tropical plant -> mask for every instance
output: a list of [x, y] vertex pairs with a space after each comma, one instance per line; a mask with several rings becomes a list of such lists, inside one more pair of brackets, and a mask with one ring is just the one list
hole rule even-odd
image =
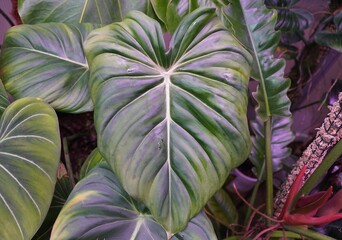
[[[4, 164], [0, 158], [0, 180], [11, 185], [0, 188], [2, 220], [3, 226], [17, 226], [16, 231], [9, 227], [0, 230], [1, 239], [201, 239], [224, 239], [219, 230], [233, 234], [232, 239], [241, 237], [254, 238], [285, 235], [295, 238], [302, 236], [327, 237], [309, 230], [290, 228], [297, 210], [302, 219], [340, 219], [340, 214], [331, 215], [322, 212], [323, 217], [313, 217], [332, 194], [331, 188], [317, 197], [317, 204], [313, 207], [291, 211], [291, 204], [304, 202], [296, 199], [306, 168], [295, 168], [299, 176], [285, 188], [290, 194], [280, 215], [272, 218], [274, 206], [274, 172], [280, 171], [291, 154], [289, 145], [294, 138], [288, 93], [291, 81], [284, 77], [285, 61], [274, 57], [282, 35], [274, 29], [283, 30], [283, 37], [290, 32], [301, 34], [303, 30], [311, 26], [312, 16], [308, 11], [292, 8], [297, 1], [266, 1], [267, 6], [260, 0], [222, 0], [80, 1], [19, 0], [18, 11], [24, 24], [13, 27], [6, 34], [0, 56], [0, 76], [5, 86], [1, 89], [0, 110], [2, 115], [0, 153], [15, 160], [12, 167], [6, 157]], [[63, 138], [65, 161], [69, 174], [59, 165], [60, 143], [56, 115], [46, 102], [59, 112], [78, 114], [93, 111], [98, 145], [84, 163], [76, 187], [67, 154], [67, 139]], [[242, 220], [237, 201], [224, 188], [230, 180], [230, 173], [249, 158], [256, 181], [248, 203], [236, 187], [236, 194], [251, 207]], [[321, 32], [315, 41], [338, 49], [341, 45], [331, 34], [339, 34], [341, 15], [335, 14], [335, 22], [338, 27], [337, 33]], [[260, 187], [265, 182], [266, 188], [266, 203], [265, 214], [254, 207]], [[255, 119], [249, 122], [247, 118], [248, 101], [255, 101]], [[249, 96], [249, 78], [257, 81], [258, 88]], [[257, 213], [269, 220], [251, 227]], [[318, 172], [332, 165], [336, 158], [336, 157], [314, 170]], [[6, 90], [16, 100], [9, 106]], [[309, 189], [315, 181], [308, 179]], [[308, 224], [304, 220], [296, 225]]]

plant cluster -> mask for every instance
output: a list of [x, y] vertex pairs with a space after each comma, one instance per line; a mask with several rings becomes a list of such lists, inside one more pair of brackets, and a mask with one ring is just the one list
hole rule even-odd
[[[305, 84], [306, 76], [300, 67], [298, 82], [284, 77], [285, 60], [275, 54], [289, 57], [301, 63], [305, 61], [296, 55], [293, 43], [304, 38], [303, 31], [312, 25], [313, 17], [309, 11], [293, 7], [299, 0], [228, 0], [143, 0], [71, 1], [19, 0], [18, 11], [23, 24], [10, 28], [6, 34], [0, 57], [0, 77], [3, 83], [0, 87], [0, 216], [0, 239], [51, 239], [58, 240], [81, 239], [170, 239], [174, 240], [259, 239], [275, 237], [331, 239], [326, 235], [307, 229], [312, 225], [326, 224], [342, 217], [339, 213], [341, 206], [332, 210], [328, 203], [340, 201], [340, 192], [329, 200], [333, 189], [299, 198], [298, 192], [308, 194], [318, 179], [336, 160], [341, 153], [342, 121], [342, 94], [335, 104], [312, 144], [294, 168], [274, 199], [273, 173], [281, 170], [291, 151], [288, 145], [293, 141], [291, 103], [299, 94], [288, 95], [290, 86], [298, 88]], [[65, 157], [68, 173], [60, 162], [61, 142], [56, 111], [74, 114], [93, 112], [98, 144], [83, 165], [75, 186], [69, 159]], [[329, 12], [314, 37], [314, 42], [342, 52], [342, 10], [337, 7]], [[238, 180], [232, 180], [230, 173], [246, 162], [252, 165], [255, 184], [249, 200], [242, 196]], [[256, 196], [263, 183], [265, 187], [265, 206], [255, 207]], [[255, 101], [253, 122], [247, 117], [248, 102]], [[258, 82], [258, 88], [250, 95], [249, 89], [250, 78]], [[235, 195], [224, 187], [234, 181]], [[238, 208], [239, 201], [245, 202], [248, 209]], [[247, 218], [241, 220], [240, 209]]]

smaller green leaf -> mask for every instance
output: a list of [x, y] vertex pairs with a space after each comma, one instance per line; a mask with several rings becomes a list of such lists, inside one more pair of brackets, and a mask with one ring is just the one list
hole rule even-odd
[[226, 191], [222, 189], [220, 189], [220, 190], [216, 192], [212, 198], [208, 201], [207, 205], [212, 214], [221, 222], [222, 222], [227, 226], [233, 223], [237, 223], [238, 221], [238, 213], [236, 208], [232, 200]]
[[83, 42], [88, 35], [96, 26], [91, 24], [68, 25], [60, 23], [45, 23], [47, 24], [27, 25], [22, 25], [11, 28], [6, 34], [0, 61], [0, 76], [4, 83], [5, 89], [17, 99], [25, 97], [39, 97], [52, 105], [56, 110], [75, 113], [80, 112], [91, 111], [93, 107], [88, 88], [89, 68], [83, 50]]
[[284, 78], [285, 61], [282, 59], [277, 59], [273, 56], [276, 48], [279, 45], [280, 33], [274, 30], [277, 17], [276, 11], [271, 9], [267, 9], [262, 0], [231, 0], [231, 3], [224, 10], [224, 16], [227, 20], [225, 23], [230, 32], [248, 49], [254, 58], [251, 76], [260, 82], [256, 92], [252, 93], [258, 104], [257, 109], [257, 113], [260, 118], [264, 120], [271, 116], [290, 116], [290, 101], [287, 95], [287, 92], [290, 86], [290, 80]]
[[[146, 207], [133, 199], [125, 192], [114, 173], [111, 170], [107, 163], [103, 162], [94, 167], [92, 171], [76, 185], [56, 221], [51, 235], [51, 239], [124, 239], [144, 240], [167, 239], [167, 234], [162, 226], [154, 220]], [[185, 240], [199, 239], [204, 240], [215, 240], [216, 238], [213, 228], [209, 219], [203, 213], [199, 213], [195, 218], [191, 219], [186, 229], [182, 232], [172, 237], [172, 239]]]
[[163, 22], [166, 27], [167, 31], [173, 33], [176, 29], [184, 17], [188, 14], [192, 12], [196, 9], [200, 7], [215, 7], [215, 4], [210, 1], [212, 0], [151, 0], [152, 5], [158, 18]]
[[335, 15], [334, 20], [334, 21], [336, 28], [336, 32], [333, 32], [323, 31], [316, 34], [315, 39], [316, 42], [321, 45], [327, 46], [338, 51], [342, 53], [342, 11], [340, 11]]
[[10, 103], [8, 97], [7, 93], [5, 89], [1, 80], [0, 81], [0, 118], [7, 107], [8, 107]]
[[102, 156], [98, 150], [98, 148], [97, 148], [93, 150], [88, 157], [85, 162], [84, 162], [80, 171], [80, 179], [82, 179], [98, 164], [104, 160]]
[[49, 240], [50, 238], [52, 228], [55, 221], [57, 217], [64, 205], [68, 197], [72, 190], [72, 185], [69, 177], [63, 164], [60, 162], [57, 174], [57, 180], [53, 197], [51, 205], [46, 217], [42, 225], [35, 235], [31, 240]]

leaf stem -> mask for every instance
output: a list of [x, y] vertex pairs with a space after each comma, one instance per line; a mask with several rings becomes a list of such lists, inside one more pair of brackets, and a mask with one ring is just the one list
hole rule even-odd
[[[250, 200], [250, 205], [254, 206], [255, 201], [256, 197], [257, 194], [261, 183], [263, 178], [264, 178], [265, 163], [264, 163], [259, 174], [256, 184], [254, 186]], [[248, 222], [251, 215], [252, 209], [248, 207], [244, 222], [244, 226], [246, 226]]]
[[301, 228], [302, 227], [289, 226], [285, 225], [285, 229], [286, 229], [292, 232], [300, 234], [300, 235], [308, 237], [309, 239], [316, 240], [334, 240], [334, 238], [332, 238], [323, 234], [307, 229]]
[[67, 137], [63, 137], [62, 143], [63, 145], [64, 155], [67, 171], [70, 178], [70, 180], [73, 188], [75, 186], [75, 182], [72, 168], [69, 153]]
[[272, 131], [271, 126], [272, 118], [270, 117], [266, 120], [265, 125], [265, 157], [266, 177], [266, 214], [271, 217], [272, 216], [273, 204], [273, 171], [272, 152], [271, 148], [272, 136]]

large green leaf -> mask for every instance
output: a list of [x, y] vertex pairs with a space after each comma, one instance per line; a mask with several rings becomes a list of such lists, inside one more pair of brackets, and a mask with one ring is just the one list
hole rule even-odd
[[[294, 139], [294, 134], [291, 129], [292, 123], [292, 116], [286, 116], [284, 117], [276, 116], [272, 118], [271, 129], [272, 127], [271, 142], [271, 146], [273, 166], [273, 170], [276, 171], [280, 170], [282, 167], [282, 162], [291, 155], [291, 149], [287, 147]], [[265, 135], [264, 137], [265, 129], [264, 122], [258, 117], [252, 124], [252, 129], [255, 134], [252, 140], [252, 150], [250, 158], [256, 169], [259, 177], [262, 172], [265, 160]]]
[[107, 24], [118, 21], [121, 21], [128, 12], [132, 10], [138, 10], [148, 12], [152, 10], [149, 0], [75, 0], [18, 0], [18, 7], [19, 13], [24, 23], [29, 24], [33, 24], [47, 22], [83, 23], [92, 23]]
[[93, 107], [90, 97], [88, 88], [89, 70], [87, 62], [83, 52], [83, 41], [94, 27], [92, 24], [85, 24], [74, 26], [70, 26], [60, 23], [49, 24], [27, 25], [18, 26], [11, 29], [7, 32], [3, 47], [0, 63], [0, 76], [3, 80], [6, 90], [10, 92], [16, 98], [20, 98], [29, 96], [42, 98], [57, 110], [74, 113], [79, 112], [91, 111]]
[[190, 13], [196, 9], [200, 7], [215, 7], [215, 4], [210, 0], [151, 0], [152, 5], [156, 14], [161, 21], [165, 24], [166, 30], [172, 33], [175, 31], [181, 21], [184, 17], [186, 15]]
[[[160, 224], [155, 221], [144, 205], [135, 201], [124, 191], [117, 178], [106, 163], [100, 163], [83, 179], [78, 183], [72, 192], [54, 225], [51, 237], [51, 239], [109, 239], [156, 240], [167, 239], [167, 234]], [[216, 239], [214, 231], [209, 219], [202, 213], [190, 221], [186, 229], [171, 239], [188, 240], [198, 239], [205, 240], [212, 240]]]
[[272, 56], [279, 42], [279, 33], [274, 30], [277, 15], [275, 10], [271, 10], [266, 8], [262, 0], [231, 0], [231, 2], [225, 10], [225, 15], [229, 21], [225, 22], [228, 28], [244, 45], [250, 52], [254, 58], [252, 73], [253, 78], [259, 80], [260, 84], [254, 96], [258, 103], [257, 113], [262, 120], [266, 120], [270, 116], [276, 115], [285, 116], [289, 116], [290, 99], [287, 96], [287, 92], [290, 85], [289, 79], [284, 79], [285, 60], [281, 59], [276, 59]]
[[265, 0], [265, 5], [271, 8], [277, 9], [278, 13], [278, 17], [276, 25], [276, 30], [295, 32], [301, 31], [306, 29], [312, 25], [314, 18], [312, 14], [308, 10], [300, 8], [293, 8], [293, 5], [299, 1], [287, 0]]
[[208, 200], [223, 184], [231, 169], [242, 163], [248, 155], [250, 143], [246, 117], [247, 95], [250, 56], [227, 31], [223, 25], [215, 17], [215, 9], [198, 9], [186, 17], [175, 32], [170, 42], [170, 50], [166, 55], [161, 29], [158, 23], [140, 12], [132, 12], [124, 21], [93, 31], [86, 43], [87, 58], [91, 65], [91, 86], [92, 96], [95, 103], [95, 123], [98, 134], [98, 146], [101, 153], [109, 163], [129, 194], [143, 201], [150, 209], [154, 217], [170, 232], [178, 232], [186, 226], [188, 220], [199, 212]]
[[336, 32], [332, 32], [324, 31], [317, 33], [315, 37], [315, 40], [318, 44], [327, 46], [332, 48], [342, 53], [342, 11], [340, 11], [335, 15], [334, 20], [334, 21], [336, 28]]
[[7, 107], [8, 107], [10, 103], [8, 97], [6, 90], [5, 90], [2, 82], [0, 78], [0, 118]]
[[58, 125], [56, 114], [50, 106], [40, 100], [32, 98], [24, 98], [13, 103], [6, 109], [1, 118], [0, 129], [0, 221], [1, 228], [0, 231], [0, 239], [31, 239], [42, 223], [49, 208], [53, 194], [56, 180], [56, 176], [60, 153], [60, 145]]

